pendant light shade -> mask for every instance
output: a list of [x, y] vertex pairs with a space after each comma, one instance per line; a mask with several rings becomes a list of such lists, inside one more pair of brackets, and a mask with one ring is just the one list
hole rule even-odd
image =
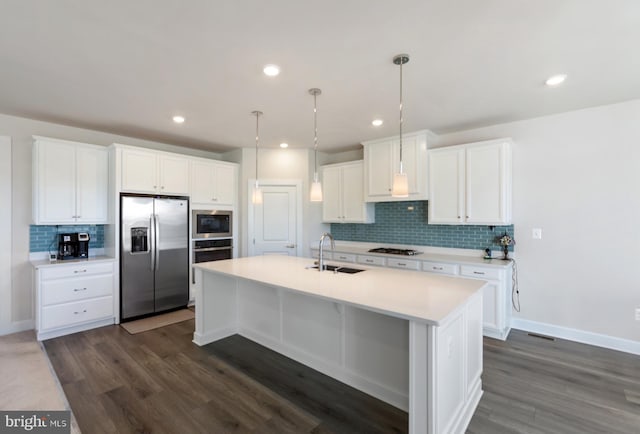
[[318, 144], [317, 129], [317, 100], [316, 102], [317, 95], [321, 95], [321, 90], [317, 88], [309, 89], [309, 93], [314, 96], [314, 176], [310, 192], [310, 201], [315, 202], [323, 202], [322, 186], [318, 178], [317, 161], [317, 148]]
[[402, 66], [409, 61], [409, 54], [398, 54], [393, 59], [393, 63], [400, 66], [400, 100], [399, 111], [400, 115], [399, 122], [399, 150], [400, 154], [399, 165], [399, 172], [394, 174], [392, 190], [392, 197], [404, 198], [409, 196], [407, 174], [403, 172], [402, 147], [403, 108]]
[[255, 159], [255, 182], [252, 193], [252, 202], [255, 206], [263, 203], [263, 198], [262, 191], [259, 185], [258, 176], [258, 166], [259, 132], [259, 118], [263, 113], [260, 111], [253, 111], [252, 113], [256, 118], [256, 132]]
[[394, 174], [392, 190], [392, 197], [400, 197], [398, 198], [408, 197], [409, 193], [408, 188], [408, 178], [406, 172], [405, 174], [402, 170], [398, 173]]

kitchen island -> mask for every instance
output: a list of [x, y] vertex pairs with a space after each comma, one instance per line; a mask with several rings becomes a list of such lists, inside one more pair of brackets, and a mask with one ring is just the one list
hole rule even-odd
[[359, 267], [366, 270], [355, 274], [337, 273], [310, 268], [313, 259], [281, 256], [260, 256], [196, 264], [196, 278], [201, 283], [196, 293], [196, 324], [194, 343], [204, 345], [237, 333], [254, 341], [409, 412], [409, 433], [464, 432], [481, 396], [482, 350], [482, 290], [485, 281], [456, 278], [412, 271]]

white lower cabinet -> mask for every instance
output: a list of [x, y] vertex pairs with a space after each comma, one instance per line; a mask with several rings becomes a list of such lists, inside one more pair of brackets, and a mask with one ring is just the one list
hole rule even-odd
[[492, 337], [498, 339], [505, 340], [509, 334], [511, 319], [511, 293], [510, 289], [511, 281], [511, 268], [499, 269], [487, 267], [462, 265], [460, 268], [460, 276], [465, 277], [486, 280], [488, 284], [483, 291], [483, 331], [485, 336]]
[[89, 262], [77, 262], [69, 264], [57, 264], [44, 267], [36, 267], [35, 275], [36, 287], [36, 327], [38, 341], [72, 333], [83, 330], [114, 323], [114, 261], [108, 261], [93, 264]]

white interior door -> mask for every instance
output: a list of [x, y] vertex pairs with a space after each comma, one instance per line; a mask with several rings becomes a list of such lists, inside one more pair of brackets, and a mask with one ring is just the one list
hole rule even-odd
[[252, 255], [281, 255], [296, 256], [298, 251], [298, 242], [297, 235], [299, 222], [297, 196], [297, 187], [290, 185], [266, 185], [261, 187], [263, 192], [263, 203], [259, 205], [252, 205], [254, 212], [253, 226]]
[[0, 225], [6, 230], [0, 231], [0, 244], [6, 248], [0, 249], [0, 299], [3, 301], [0, 304], [0, 335], [10, 332], [12, 299], [11, 294], [11, 250], [12, 243], [11, 234], [12, 220], [11, 215], [12, 211], [11, 170], [12, 166], [11, 137], [0, 136], [0, 197], [5, 206], [0, 207]]

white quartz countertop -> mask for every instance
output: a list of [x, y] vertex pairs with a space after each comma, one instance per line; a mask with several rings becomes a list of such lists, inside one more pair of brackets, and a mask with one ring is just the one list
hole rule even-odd
[[[369, 248], [363, 247], [344, 245], [337, 245], [335, 249], [328, 248], [328, 244], [324, 246], [324, 252], [348, 253], [352, 254], [372, 256], [378, 256], [388, 258], [400, 258], [410, 260], [439, 262], [455, 264], [478, 265], [499, 268], [505, 268], [513, 266], [511, 262], [496, 258], [492, 259], [485, 259], [480, 256], [470, 256], [434, 253], [425, 252], [415, 255], [403, 255], [369, 252]], [[412, 246], [413, 249], [420, 251], [420, 246]], [[501, 256], [501, 253], [494, 251], [493, 254]], [[313, 250], [320, 250], [316, 247], [312, 247]], [[388, 247], [386, 244], [384, 247]]]
[[43, 268], [54, 267], [62, 265], [76, 265], [80, 263], [93, 263], [110, 262], [114, 262], [115, 258], [107, 256], [94, 256], [87, 259], [82, 259], [60, 260], [51, 263], [48, 259], [40, 260], [35, 260], [31, 261], [32, 266], [37, 269]]
[[[428, 273], [363, 266], [359, 264], [341, 264], [347, 267], [367, 269], [366, 271], [354, 274], [336, 273], [305, 268], [313, 264], [315, 259], [283, 256], [258, 256], [194, 264], [194, 267], [202, 270], [241, 278], [314, 296], [332, 301], [343, 303], [397, 317], [439, 325], [471, 296], [486, 285], [486, 281], [445, 276]], [[327, 261], [336, 265], [337, 261]]]

